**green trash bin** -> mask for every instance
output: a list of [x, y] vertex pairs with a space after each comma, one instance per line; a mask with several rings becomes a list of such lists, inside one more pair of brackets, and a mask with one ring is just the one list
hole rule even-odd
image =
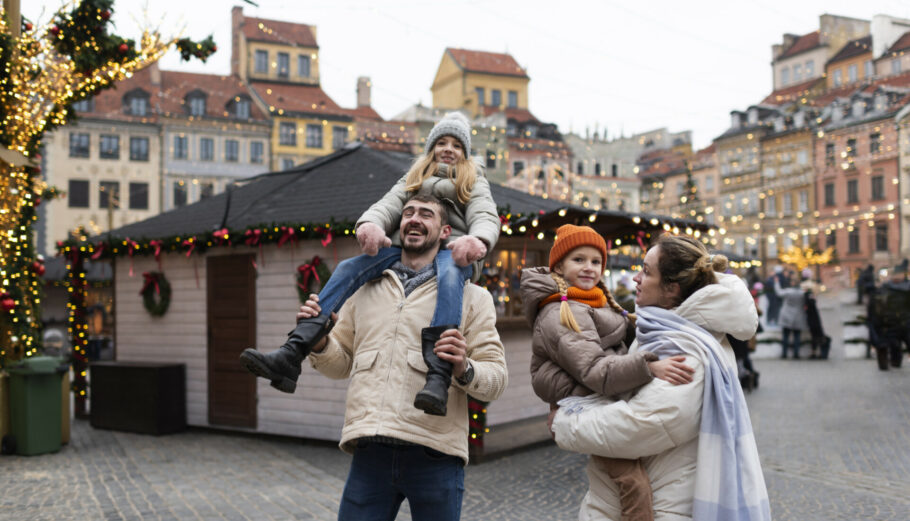
[[61, 374], [68, 368], [61, 358], [40, 356], [25, 359], [18, 363], [7, 368], [10, 378], [10, 431], [15, 441], [16, 453], [20, 455], [35, 455], [59, 451], [61, 444], [62, 401], [61, 396]]

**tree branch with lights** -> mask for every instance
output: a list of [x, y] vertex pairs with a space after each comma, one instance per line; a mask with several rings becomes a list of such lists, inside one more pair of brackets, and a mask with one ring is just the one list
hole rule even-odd
[[[0, 135], [0, 285], [3, 296], [0, 312], [0, 368], [10, 361], [41, 352], [42, 345], [40, 307], [42, 294], [40, 281], [43, 265], [35, 250], [33, 225], [37, 218], [36, 206], [57, 194], [41, 178], [39, 150], [45, 133], [74, 119], [73, 103], [89, 98], [159, 59], [173, 46], [185, 56], [204, 60], [216, 49], [211, 37], [199, 43], [187, 39], [164, 38], [155, 30], [145, 29], [137, 42], [111, 33], [113, 0], [82, 0], [65, 3], [45, 26], [37, 27], [28, 21], [9, 20], [7, 12], [0, 6]], [[84, 359], [85, 353], [75, 340], [84, 332], [85, 324], [76, 320], [71, 329], [76, 360]]]

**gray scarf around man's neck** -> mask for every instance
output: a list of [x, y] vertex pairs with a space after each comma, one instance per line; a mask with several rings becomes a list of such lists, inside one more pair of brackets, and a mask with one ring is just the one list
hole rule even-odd
[[404, 265], [400, 260], [389, 268], [396, 273], [404, 288], [406, 297], [414, 290], [435, 276], [435, 270], [433, 261], [419, 270], [414, 270]]

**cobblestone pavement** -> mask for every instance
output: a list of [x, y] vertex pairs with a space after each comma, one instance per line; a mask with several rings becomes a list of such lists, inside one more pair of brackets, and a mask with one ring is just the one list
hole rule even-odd
[[[0, 520], [334, 520], [350, 459], [333, 445], [289, 439], [230, 434], [194, 429], [182, 434], [158, 437], [92, 429], [84, 419], [73, 423], [72, 441], [56, 454], [28, 457], [0, 456]], [[878, 371], [874, 362], [844, 356], [844, 343], [836, 338], [832, 361], [758, 359], [755, 364], [761, 375], [759, 388], [747, 396], [775, 519], [779, 521], [878, 520], [910, 521], [910, 366], [886, 372]], [[467, 467], [463, 520], [575, 520], [578, 506], [586, 488], [583, 457], [548, 445]], [[398, 519], [408, 520], [406, 506]], [[828, 305], [829, 314], [842, 308]]]

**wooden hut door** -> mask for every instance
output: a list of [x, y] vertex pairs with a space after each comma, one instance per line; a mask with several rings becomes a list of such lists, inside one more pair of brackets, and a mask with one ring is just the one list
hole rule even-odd
[[244, 349], [255, 345], [256, 333], [256, 300], [255, 283], [256, 273], [253, 265], [254, 255], [233, 255], [229, 256], [211, 256], [207, 258], [207, 316], [208, 420], [209, 424], [256, 428], [256, 378], [240, 365], [239, 356]]

